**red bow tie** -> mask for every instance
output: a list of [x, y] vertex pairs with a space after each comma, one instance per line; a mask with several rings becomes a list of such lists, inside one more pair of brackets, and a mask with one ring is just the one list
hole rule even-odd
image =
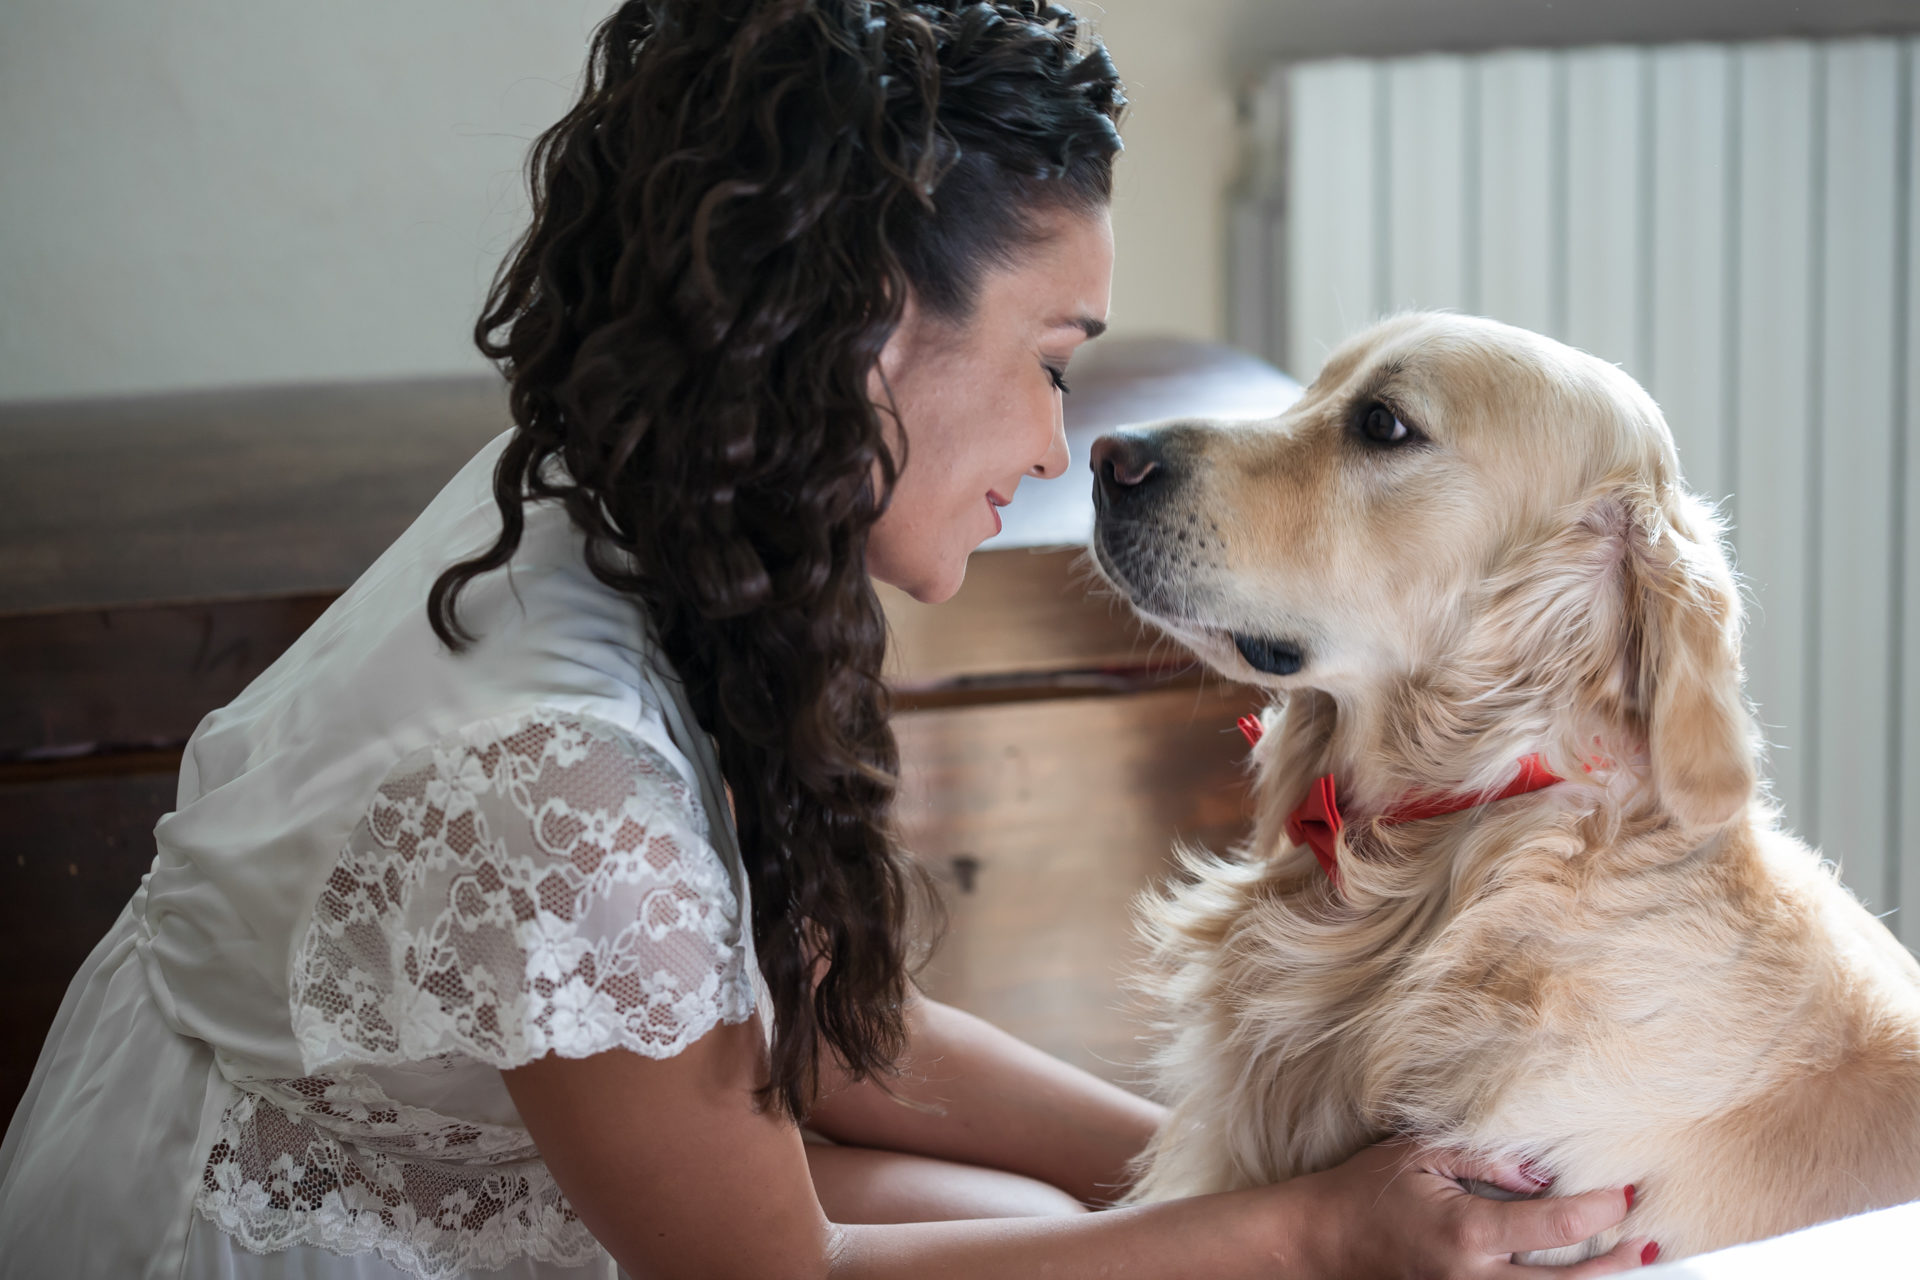
[[[1537, 754], [1521, 759], [1516, 777], [1498, 792], [1462, 795], [1415, 795], [1380, 817], [1383, 823], [1392, 825], [1442, 816], [1536, 791], [1561, 781]], [[1334, 851], [1343, 822], [1337, 803], [1334, 777], [1329, 773], [1314, 780], [1305, 797], [1288, 817], [1285, 830], [1290, 840], [1309, 847], [1331, 881], [1338, 887], [1338, 870]], [[1258, 743], [1264, 728], [1255, 716], [1242, 716], [1237, 724], [1251, 746]]]

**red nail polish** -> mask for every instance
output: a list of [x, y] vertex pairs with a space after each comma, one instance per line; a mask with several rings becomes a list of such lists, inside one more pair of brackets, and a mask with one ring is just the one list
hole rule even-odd
[[1641, 1253], [1641, 1262], [1643, 1266], [1652, 1265], [1659, 1257], [1660, 1249], [1657, 1243], [1649, 1242], [1643, 1249]]
[[1630, 1211], [1634, 1204], [1636, 1196], [1636, 1190], [1634, 1185], [1630, 1184], [1625, 1187], [1625, 1195], [1626, 1207]]

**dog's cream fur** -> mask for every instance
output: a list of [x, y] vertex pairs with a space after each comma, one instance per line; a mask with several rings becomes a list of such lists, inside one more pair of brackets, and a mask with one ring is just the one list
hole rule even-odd
[[[1556, 1176], [1555, 1194], [1635, 1183], [1639, 1198], [1624, 1227], [1540, 1262], [1602, 1253], [1626, 1233], [1656, 1239], [1669, 1259], [1920, 1196], [1920, 968], [1805, 845], [1784, 831], [1756, 780], [1756, 727], [1740, 688], [1739, 600], [1712, 512], [1683, 489], [1672, 440], [1656, 405], [1619, 369], [1533, 334], [1465, 316], [1418, 314], [1388, 320], [1337, 350], [1305, 397], [1275, 424], [1169, 424], [1148, 433], [1163, 453], [1159, 493], [1124, 514], [1104, 510], [1095, 547], [1104, 570], [1146, 615], [1228, 675], [1276, 690], [1254, 758], [1256, 829], [1233, 857], [1185, 853], [1186, 879], [1142, 904], [1154, 958], [1144, 982], [1169, 1032], [1154, 1069], [1173, 1114], [1143, 1158], [1135, 1199], [1160, 1199], [1266, 1183], [1327, 1167], [1395, 1132], [1498, 1158], [1528, 1158]], [[1452, 816], [1390, 826], [1370, 820], [1410, 793], [1495, 790], [1534, 751], [1568, 782]], [[1313, 777], [1335, 774], [1346, 815], [1338, 890], [1282, 827]], [[1304, 667], [1284, 678], [1253, 671], [1232, 646], [1233, 633], [1283, 638], [1303, 649]], [[1353, 425], [1371, 403], [1384, 404], [1431, 440], [1399, 449], [1370, 447]]]

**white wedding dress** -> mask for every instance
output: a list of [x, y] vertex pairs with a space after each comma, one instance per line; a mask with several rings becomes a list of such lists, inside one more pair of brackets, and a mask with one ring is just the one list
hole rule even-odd
[[499, 1071], [553, 1053], [575, 1058], [614, 1048], [669, 1057], [719, 1023], [745, 1020], [756, 1003], [748, 894], [713, 749], [647, 637], [640, 607], [590, 575], [579, 535], [554, 503], [529, 508], [525, 538], [510, 567], [474, 581], [460, 611], [477, 644], [454, 657], [428, 628], [427, 590], [443, 567], [488, 545], [499, 523], [489, 484], [505, 435], [478, 454], [362, 578], [235, 701], [202, 721], [184, 751], [176, 809], [158, 823], [153, 868], [73, 982], [0, 1150], [0, 1278], [68, 1278], [592, 1276], [619, 1274], [547, 1173], [506, 1091]]

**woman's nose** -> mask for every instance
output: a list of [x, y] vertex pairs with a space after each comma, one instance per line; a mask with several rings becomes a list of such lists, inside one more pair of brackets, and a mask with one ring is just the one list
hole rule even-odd
[[1032, 474], [1043, 479], [1050, 479], [1063, 475], [1069, 463], [1069, 453], [1064, 424], [1064, 409], [1061, 396], [1056, 395], [1053, 419], [1053, 428], [1048, 451], [1044, 458], [1032, 468]]

